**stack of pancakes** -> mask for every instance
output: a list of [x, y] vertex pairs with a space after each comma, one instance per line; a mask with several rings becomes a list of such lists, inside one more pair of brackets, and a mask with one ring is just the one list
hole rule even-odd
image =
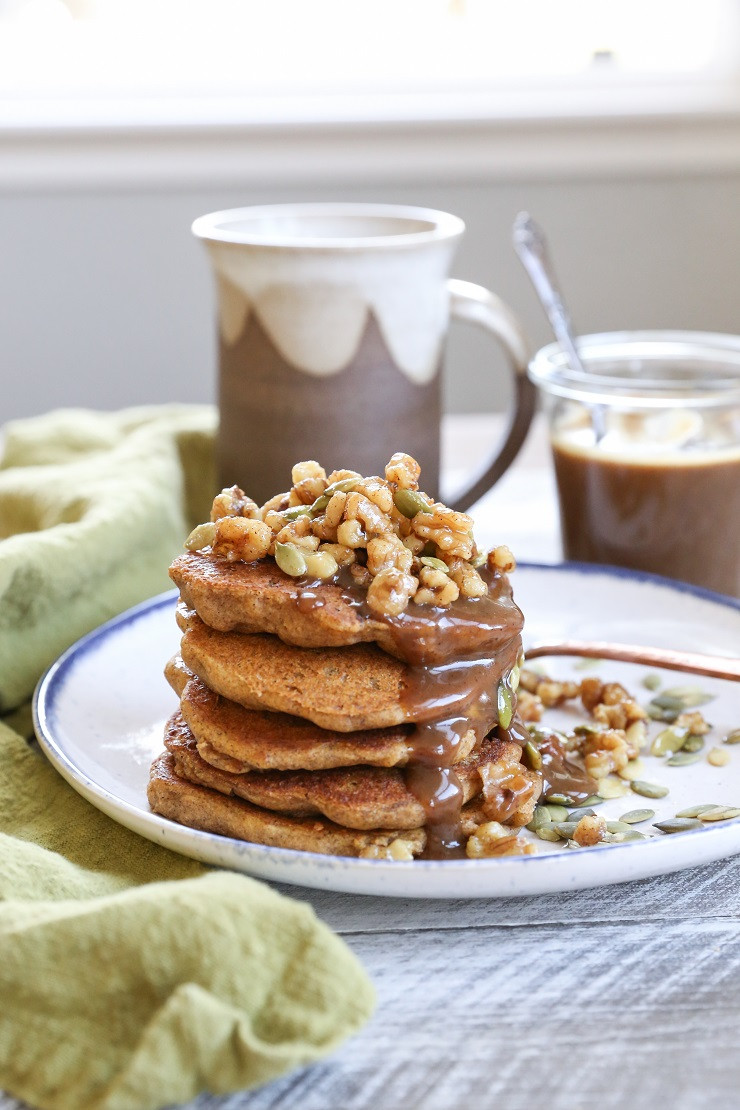
[[[415, 724], [406, 695], [413, 678], [411, 665], [398, 658], [391, 624], [354, 604], [339, 584], [322, 582], [308, 590], [268, 558], [249, 563], [219, 559], [208, 553], [188, 552], [174, 561], [170, 574], [181, 592], [176, 616], [182, 632], [181, 651], [167, 666], [166, 674], [181, 703], [165, 727], [165, 751], [153, 764], [148, 798], [154, 811], [185, 825], [260, 844], [338, 855], [410, 860], [424, 853], [428, 843], [429, 808], [408, 783], [407, 769], [415, 754]], [[503, 729], [493, 720], [463, 732], [450, 761], [461, 790], [461, 830], [466, 839], [487, 822], [498, 822], [515, 830], [530, 820], [541, 786], [539, 777], [521, 764], [522, 747]], [[518, 634], [507, 646], [491, 676], [494, 686], [511, 667], [522, 645]]]

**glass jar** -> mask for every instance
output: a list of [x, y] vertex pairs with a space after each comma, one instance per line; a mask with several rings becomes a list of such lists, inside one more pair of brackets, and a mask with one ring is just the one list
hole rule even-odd
[[577, 344], [586, 373], [574, 372], [560, 344], [552, 343], [535, 354], [528, 371], [541, 393], [547, 418], [558, 490], [564, 555], [568, 559], [610, 564], [656, 573], [740, 597], [740, 336], [678, 331], [637, 331], [581, 336]]

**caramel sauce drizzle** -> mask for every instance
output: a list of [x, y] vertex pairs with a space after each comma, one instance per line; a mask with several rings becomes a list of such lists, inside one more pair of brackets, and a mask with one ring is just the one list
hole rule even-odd
[[[480, 571], [489, 588], [488, 596], [457, 600], [447, 607], [411, 606], [398, 616], [383, 617], [367, 608], [365, 591], [355, 583], [346, 568], [341, 569], [335, 581], [345, 600], [364, 617], [384, 621], [389, 628], [398, 657], [408, 665], [402, 700], [405, 715], [415, 727], [409, 737], [410, 757], [405, 773], [407, 787], [422, 804], [426, 818], [427, 842], [423, 858], [444, 859], [465, 857], [465, 840], [460, 826], [464, 792], [454, 768], [457, 753], [470, 728], [475, 732], [475, 748], [498, 721], [496, 696], [499, 681], [515, 664], [520, 650], [523, 616], [513, 600], [508, 579], [496, 572]], [[301, 589], [296, 604], [307, 613], [323, 605], [319, 583], [308, 582]]]

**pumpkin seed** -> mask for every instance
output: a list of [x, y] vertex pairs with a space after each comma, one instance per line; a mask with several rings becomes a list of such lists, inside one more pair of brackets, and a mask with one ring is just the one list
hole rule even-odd
[[444, 561], [438, 558], [429, 556], [421, 556], [420, 561], [423, 565], [448, 573], [450, 568]]
[[599, 804], [602, 804], [603, 800], [605, 800], [596, 794], [592, 794], [579, 803], [579, 806], [591, 806]]
[[652, 819], [655, 815], [655, 811], [651, 809], [636, 809], [629, 811], [621, 816], [619, 820], [628, 825], [638, 824]]
[[598, 795], [603, 799], [608, 800], [623, 796], [627, 793], [628, 787], [627, 783], [615, 776], [609, 775], [599, 781]]
[[338, 565], [334, 557], [328, 552], [304, 553], [304, 559], [306, 566], [306, 573], [313, 577], [320, 579], [327, 579], [333, 576], [338, 571]]
[[562, 794], [553, 792], [548, 794], [545, 799], [546, 803], [566, 807], [573, 805], [573, 801], [569, 796]]
[[535, 771], [541, 770], [542, 764], [542, 757], [536, 745], [531, 741], [527, 741], [522, 750], [522, 760], [526, 766]]
[[636, 758], [627, 762], [624, 768], [617, 772], [619, 778], [629, 782], [639, 777], [645, 772], [646, 768], [644, 761], [640, 758]]
[[560, 835], [550, 822], [540, 827], [535, 831], [538, 838], [545, 841], [554, 843], [562, 839]]
[[317, 515], [327, 507], [332, 496], [324, 492], [310, 505], [310, 515], [313, 517]]
[[648, 782], [641, 780], [633, 780], [630, 784], [631, 790], [639, 795], [654, 799], [658, 799], [666, 796], [669, 792], [669, 788], [661, 785]]
[[724, 739], [723, 743], [730, 745], [740, 744], [740, 728], [731, 731]]
[[[707, 703], [713, 699], [714, 695], [708, 693], [700, 687], [695, 685], [684, 685], [667, 689], [663, 691], [663, 696], [675, 698], [679, 700], [685, 708], [693, 708]], [[654, 700], [658, 700], [657, 696]]]
[[548, 813], [552, 822], [559, 822], [569, 820], [568, 811], [566, 807], [554, 804], [549, 804], [544, 807]]
[[651, 673], [644, 676], [642, 680], [642, 684], [647, 690], [654, 691], [660, 687], [662, 680], [660, 675], [653, 673]]
[[595, 816], [596, 814], [592, 808], [587, 808], [583, 809], [576, 809], [570, 812], [567, 817], [567, 820], [578, 822], [583, 816]]
[[724, 807], [711, 804], [706, 804], [702, 805], [697, 805], [684, 809], [676, 814], [676, 818], [696, 818], [700, 816], [705, 812], [717, 809], [723, 809]]
[[553, 828], [557, 831], [560, 836], [566, 839], [571, 839], [574, 832], [577, 826], [577, 822], [565, 821], [553, 822]]
[[654, 756], [662, 756], [671, 753], [676, 753], [682, 748], [688, 735], [688, 729], [684, 727], [674, 727], [665, 729], [658, 733], [654, 739], [650, 749], [650, 754]]
[[730, 752], [725, 749], [714, 747], [707, 753], [707, 760], [711, 765], [720, 767], [729, 764], [731, 757]]
[[584, 723], [576, 726], [573, 730], [574, 734], [578, 736], [585, 736], [594, 734], [601, 731], [603, 729], [588, 723]]
[[686, 708], [684, 700], [678, 696], [667, 691], [655, 695], [649, 704], [660, 709], [679, 712]]
[[612, 842], [622, 842], [639, 840], [643, 840], [647, 839], [646, 835], [635, 829], [631, 829], [627, 832], [613, 834]]
[[286, 522], [292, 522], [303, 516], [311, 516], [311, 505], [298, 505], [282, 511], [281, 515]]
[[416, 491], [405, 489], [397, 489], [393, 496], [394, 503], [397, 509], [406, 517], [411, 519], [421, 512], [430, 514], [434, 511], [428, 504], [421, 494]]
[[631, 828], [629, 823], [625, 823], [620, 820], [615, 820], [611, 821], [606, 821], [606, 827], [608, 832], [613, 834], [618, 833], [625, 833], [634, 831]]
[[667, 765], [675, 767], [686, 766], [697, 762], [701, 757], [701, 752], [697, 752], [679, 751], [667, 760]]
[[196, 526], [185, 541], [185, 549], [192, 551], [198, 551], [210, 546], [214, 543], [216, 536], [216, 524], [213, 522], [206, 522]]
[[701, 821], [706, 822], [713, 822], [727, 820], [740, 816], [740, 808], [726, 807], [718, 807], [718, 808], [706, 811], [701, 814]]
[[684, 709], [680, 708], [669, 709], [656, 706], [651, 702], [647, 707], [647, 712], [650, 719], [656, 721], [667, 723], [673, 723]]
[[702, 736], [690, 733], [685, 742], [681, 750], [687, 752], [699, 752], [705, 747], [705, 742]]
[[499, 724], [503, 729], [507, 729], [511, 723], [513, 717], [514, 705], [512, 692], [505, 682], [501, 681], [498, 686], [497, 697], [497, 703]]
[[305, 574], [307, 569], [306, 560], [302, 552], [293, 544], [276, 542], [275, 547], [275, 560], [278, 566], [287, 574], [294, 577], [298, 577]]
[[674, 818], [663, 821], [654, 824], [654, 827], [667, 834], [682, 832], [702, 827], [702, 823], [699, 819], [685, 818]]
[[547, 806], [540, 805], [535, 808], [534, 821], [537, 828], [541, 827], [552, 822], [552, 817]]
[[487, 554], [484, 552], [478, 552], [470, 561], [472, 566], [477, 569], [486, 564], [487, 560]]
[[334, 493], [339, 492], [347, 493], [353, 491], [356, 486], [361, 479], [359, 477], [355, 478], [350, 477], [344, 479], [338, 480], [326, 487], [323, 496], [331, 497]]

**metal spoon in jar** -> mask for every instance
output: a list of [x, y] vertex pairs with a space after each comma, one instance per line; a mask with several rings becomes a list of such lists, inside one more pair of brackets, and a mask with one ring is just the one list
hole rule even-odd
[[[579, 374], [585, 375], [586, 371], [578, 352], [570, 318], [557, 284], [544, 233], [541, 228], [527, 212], [522, 212], [516, 217], [513, 227], [513, 245], [533, 285], [558, 341], [565, 351], [572, 369]], [[603, 410], [595, 405], [591, 411], [595, 437], [598, 442], [606, 432]]]

